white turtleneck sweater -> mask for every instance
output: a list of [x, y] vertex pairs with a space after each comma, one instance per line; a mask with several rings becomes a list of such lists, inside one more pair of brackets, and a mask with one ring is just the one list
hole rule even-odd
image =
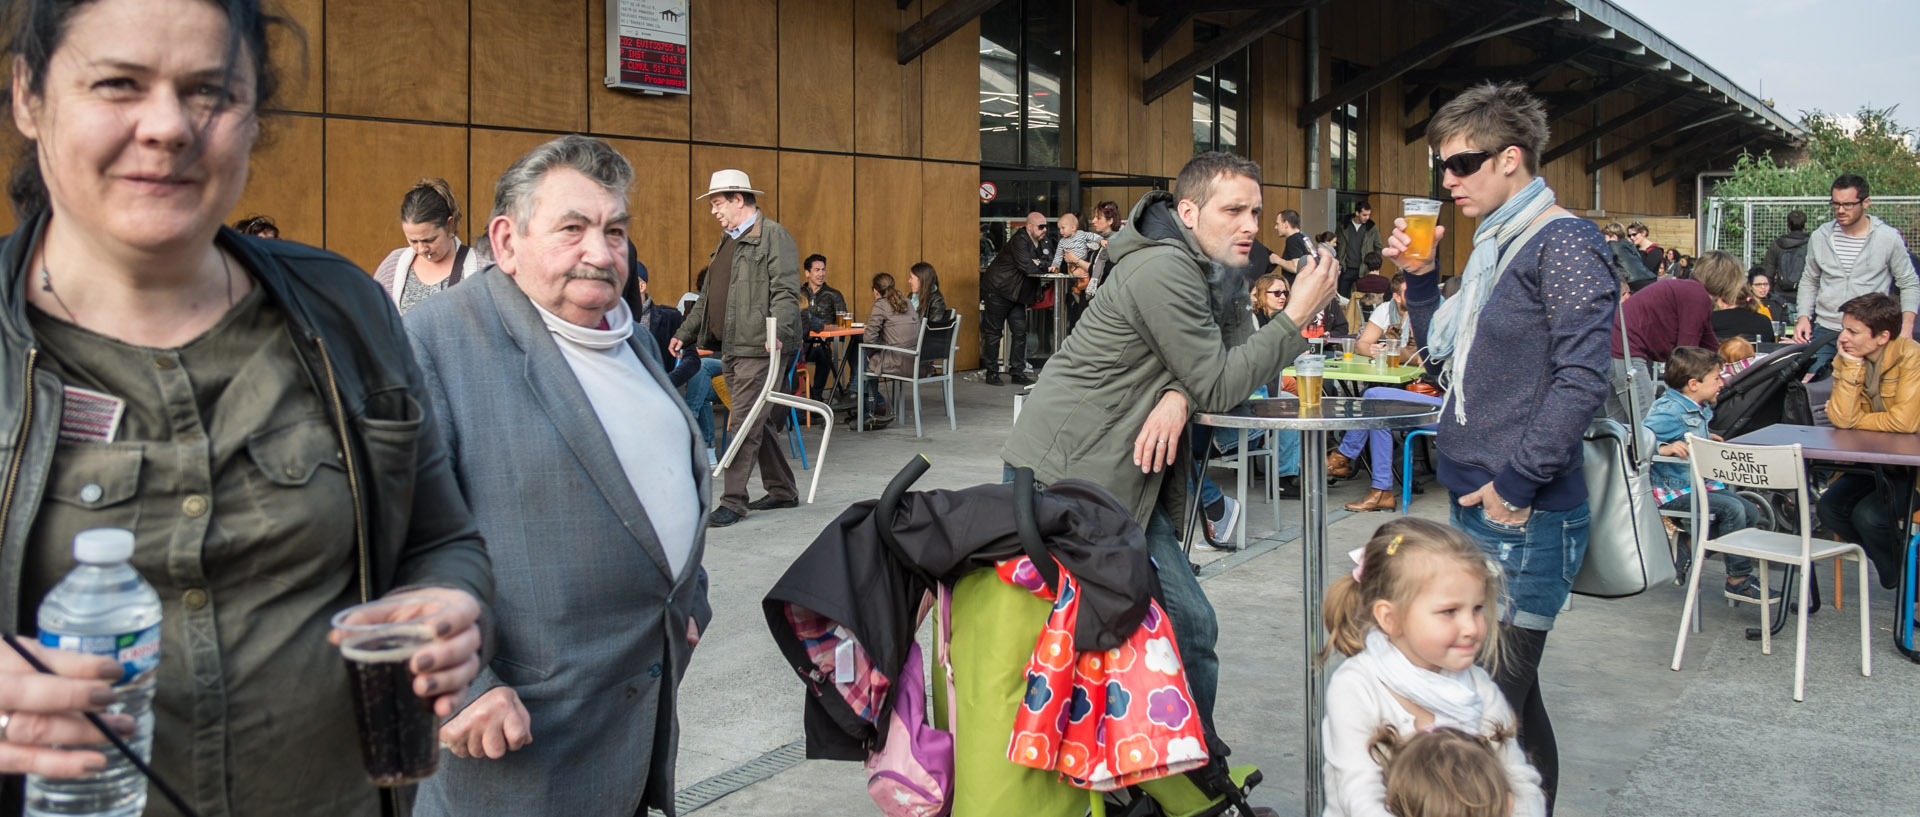
[[615, 309], [606, 313], [607, 329], [593, 329], [570, 323], [533, 303], [589, 400], [628, 480], [648, 517], [677, 581], [685, 568], [702, 520], [694, 466], [694, 438], [682, 399], [666, 389], [649, 373], [628, 341], [635, 325], [625, 301], [618, 301]]

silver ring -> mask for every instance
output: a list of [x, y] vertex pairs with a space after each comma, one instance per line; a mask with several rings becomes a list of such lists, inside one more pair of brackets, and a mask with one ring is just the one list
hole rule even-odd
[[1166, 445], [1168, 441], [1164, 440], [1157, 440], [1155, 445]]
[[0, 742], [7, 742], [7, 733], [13, 714], [9, 712], [0, 712]]

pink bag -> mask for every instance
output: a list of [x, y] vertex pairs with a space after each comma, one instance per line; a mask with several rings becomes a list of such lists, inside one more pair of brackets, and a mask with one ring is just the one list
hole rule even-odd
[[[908, 651], [895, 687], [893, 706], [889, 714], [884, 748], [869, 755], [865, 765], [869, 773], [869, 794], [885, 817], [944, 817], [949, 814], [954, 790], [954, 735], [927, 723], [927, 698], [919, 644], [912, 643]], [[944, 585], [939, 588], [935, 635], [937, 670], [945, 685], [946, 723], [950, 728], [953, 721], [952, 677], [947, 658], [951, 601]]]

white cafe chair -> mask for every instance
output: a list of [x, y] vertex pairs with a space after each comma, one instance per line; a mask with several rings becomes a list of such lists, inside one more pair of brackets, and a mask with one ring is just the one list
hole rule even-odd
[[[1697, 613], [1701, 571], [1709, 551], [1742, 555], [1758, 561], [1759, 599], [1769, 599], [1767, 563], [1798, 565], [1798, 616], [1793, 700], [1804, 701], [1804, 692], [1811, 568], [1817, 559], [1844, 558], [1859, 565], [1859, 588], [1861, 675], [1871, 676], [1870, 627], [1867, 598], [1867, 561], [1860, 545], [1822, 540], [1816, 547], [1811, 537], [1810, 503], [1801, 445], [1755, 446], [1715, 442], [1689, 434], [1687, 438], [1693, 492], [1698, 503], [1705, 494], [1705, 480], [1709, 478], [1732, 486], [1758, 489], [1795, 491], [1799, 516], [1798, 535], [1747, 528], [1710, 540], [1698, 520], [1692, 533], [1693, 552], [1686, 599], [1670, 669], [1680, 671], [1691, 620]], [[1771, 655], [1770, 604], [1783, 603], [1784, 599], [1759, 603], [1762, 653]]]
[[[809, 505], [814, 501], [834, 423], [832, 408], [824, 403], [776, 391], [774, 386], [783, 379], [778, 356], [770, 364], [762, 389], [740, 426], [741, 430], [751, 428], [769, 404], [785, 406], [820, 415], [824, 420], [824, 428], [819, 450], [813, 463], [813, 476], [807, 498]], [[738, 433], [733, 435], [724, 452], [711, 472], [714, 478], [720, 478], [739, 452], [748, 434]], [[769, 316], [766, 320], [766, 337], [777, 338], [777, 319]], [[772, 432], [763, 430], [763, 434]]]
[[[872, 377], [885, 381], [894, 381], [896, 404], [898, 387], [902, 385], [911, 390], [916, 436], [923, 436], [920, 386], [937, 383], [943, 387], [945, 408], [951, 430], [958, 430], [954, 407], [954, 379], [953, 362], [956, 357], [962, 316], [949, 308], [944, 318], [920, 322], [918, 339], [914, 350], [871, 343], [862, 343], [856, 371], [856, 417], [854, 428], [857, 433], [864, 428], [865, 391], [867, 387], [867, 352], [888, 351], [913, 356], [912, 367], [913, 376], [876, 373]], [[934, 373], [926, 376], [919, 375], [928, 369]]]

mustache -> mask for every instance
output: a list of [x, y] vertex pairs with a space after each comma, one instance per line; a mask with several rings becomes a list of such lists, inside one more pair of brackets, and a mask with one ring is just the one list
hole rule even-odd
[[567, 280], [582, 280], [599, 281], [614, 284], [618, 283], [617, 271], [610, 267], [599, 267], [588, 265], [581, 265], [569, 271], [566, 275]]

